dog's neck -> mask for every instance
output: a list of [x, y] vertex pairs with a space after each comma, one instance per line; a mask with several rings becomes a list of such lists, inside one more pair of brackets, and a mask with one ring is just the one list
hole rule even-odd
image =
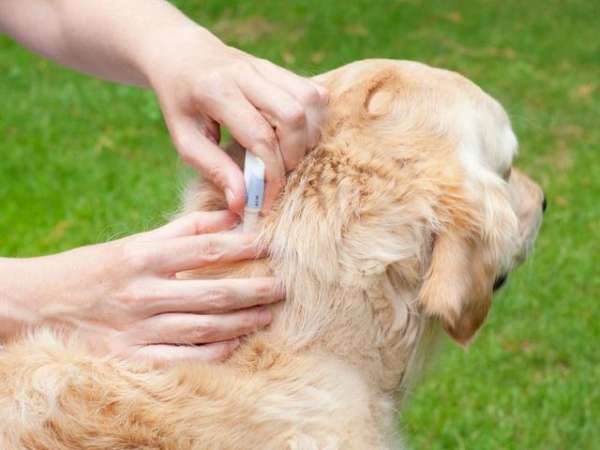
[[[205, 270], [191, 275], [195, 278], [222, 277], [276, 276], [286, 288], [286, 301], [274, 307], [275, 317], [271, 326], [247, 339], [226, 364], [239, 374], [252, 374], [251, 380], [266, 380], [273, 390], [275, 400], [263, 408], [283, 410], [297, 407], [287, 396], [288, 389], [301, 390], [308, 398], [314, 390], [322, 401], [336, 391], [340, 396], [330, 404], [318, 402], [310, 413], [317, 421], [326, 422], [328, 417], [336, 414], [329, 407], [362, 410], [357, 426], [365, 428], [368, 420], [375, 434], [384, 435], [392, 429], [395, 393], [402, 385], [411, 369], [424, 326], [424, 320], [417, 310], [414, 300], [422, 275], [419, 243], [427, 241], [419, 233], [422, 227], [410, 228], [400, 211], [378, 197], [368, 203], [365, 197], [384, 189], [391, 178], [384, 169], [350, 161], [347, 153], [323, 147], [312, 152], [289, 178], [280, 202], [260, 224], [262, 240], [270, 254], [269, 259], [228, 266], [209, 275]], [[214, 192], [215, 203], [207, 201], [211, 194], [206, 187], [188, 200], [187, 210], [219, 209], [222, 199]], [[397, 239], [395, 233], [407, 228], [406, 239]], [[344, 423], [336, 424], [348, 430], [355, 425]], [[367, 175], [371, 169], [380, 174], [374, 178]], [[367, 178], [374, 186], [360, 184]], [[352, 211], [363, 211], [358, 218]], [[347, 400], [348, 393], [353, 393], [353, 399]], [[349, 379], [350, 385], [340, 386]]]
[[[410, 368], [424, 324], [419, 314], [412, 310], [410, 299], [412, 292], [400, 292], [394, 284], [394, 274], [384, 273], [362, 286], [342, 280], [327, 283], [307, 271], [295, 271], [295, 278], [284, 280], [287, 290], [287, 298], [283, 303], [274, 307], [274, 319], [269, 329], [259, 332], [244, 343], [229, 363], [245, 371], [257, 371], [273, 369], [291, 359], [305, 356], [324, 355], [345, 365], [367, 381], [375, 391], [389, 394], [399, 389]], [[227, 276], [270, 276], [268, 264], [264, 261], [252, 261], [240, 266], [235, 273], [229, 272]], [[340, 376], [332, 371], [331, 377]], [[291, 264], [289, 259], [283, 264]], [[283, 267], [281, 274], [287, 271]]]
[[[290, 422], [310, 433], [311, 423], [318, 423], [319, 427], [332, 426], [330, 438], [349, 435], [347, 431], [358, 425], [370, 441], [352, 442], [340, 441], [339, 449], [390, 448], [394, 435], [395, 412], [405, 390], [401, 388], [414, 363], [424, 323], [410, 308], [407, 299], [397, 299], [397, 307], [388, 297], [397, 292], [386, 277], [367, 289], [337, 285], [325, 286], [300, 276], [297, 284], [304, 289], [296, 290], [293, 285], [284, 303], [276, 307], [274, 320], [269, 329], [249, 337], [226, 364], [236, 372], [250, 375], [252, 380], [261, 380], [270, 386], [272, 396], [256, 403], [257, 415], [269, 410], [278, 412], [272, 420], [284, 421], [290, 416]], [[341, 420], [349, 409], [353, 411], [348, 422]], [[294, 411], [309, 406], [311, 412], [301, 411], [294, 417]], [[258, 273], [265, 270], [265, 266], [260, 263], [254, 268]], [[288, 396], [292, 389], [294, 393], [293, 399]]]

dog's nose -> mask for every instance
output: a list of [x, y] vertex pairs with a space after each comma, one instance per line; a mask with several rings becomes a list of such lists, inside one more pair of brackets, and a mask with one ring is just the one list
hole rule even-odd
[[545, 194], [544, 195], [542, 204], [542, 208], [543, 212], [545, 212], [547, 208], [547, 200]]

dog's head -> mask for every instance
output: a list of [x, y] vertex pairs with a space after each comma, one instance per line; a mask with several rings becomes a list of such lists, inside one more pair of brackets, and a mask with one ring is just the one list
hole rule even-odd
[[322, 151], [325, 165], [332, 152], [339, 151], [349, 159], [345, 166], [354, 169], [354, 189], [343, 190], [343, 179], [335, 188], [339, 196], [346, 195], [351, 217], [344, 225], [352, 247], [353, 264], [364, 269], [366, 264], [393, 273], [406, 286], [412, 286], [424, 313], [440, 318], [446, 331], [461, 344], [468, 342], [483, 323], [490, 307], [493, 294], [507, 278], [508, 273], [524, 260], [537, 234], [545, 205], [543, 191], [522, 172], [511, 167], [517, 149], [517, 142], [506, 113], [500, 104], [467, 79], [455, 73], [411, 62], [371, 60], [355, 63], [315, 78], [329, 88], [331, 99], [330, 117], [317, 152]]
[[[384, 348], [398, 343], [398, 336], [407, 333], [404, 323], [415, 316], [438, 318], [447, 332], [462, 345], [469, 341], [482, 324], [490, 307], [493, 293], [513, 268], [523, 261], [534, 240], [541, 221], [544, 200], [542, 190], [524, 174], [511, 167], [518, 145], [503, 107], [474, 84], [458, 74], [411, 62], [367, 59], [313, 78], [327, 87], [330, 94], [329, 116], [319, 143], [290, 176], [278, 204], [261, 223], [264, 241], [271, 251], [270, 268], [285, 284], [288, 298], [273, 324], [274, 332], [301, 345], [319, 338], [332, 341], [332, 348], [350, 355], [358, 348]], [[190, 191], [185, 209], [216, 209], [225, 206], [222, 194], [206, 186]], [[267, 264], [248, 263], [219, 270], [210, 276], [241, 276], [265, 273]], [[229, 151], [241, 155], [235, 146]]]

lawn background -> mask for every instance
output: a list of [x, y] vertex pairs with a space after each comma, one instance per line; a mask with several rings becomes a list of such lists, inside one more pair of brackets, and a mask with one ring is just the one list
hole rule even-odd
[[[306, 0], [298, 1], [182, 1], [173, 2], [228, 42], [304, 74], [321, 72], [354, 60], [371, 57], [412, 59], [460, 71], [501, 101], [510, 113], [522, 146], [518, 164], [539, 180], [546, 192], [550, 205], [536, 249], [529, 261], [511, 277], [507, 287], [496, 297], [489, 321], [467, 353], [446, 341], [439, 359], [415, 391], [399, 423], [413, 449], [600, 449], [600, 351], [599, 261], [600, 205], [600, 4], [599, 0], [463, 1]], [[76, 74], [26, 52], [4, 37], [0, 37], [0, 255], [28, 256], [54, 252], [147, 229], [163, 222], [175, 208], [186, 173], [177, 161], [152, 94], [137, 89], [113, 85]]]

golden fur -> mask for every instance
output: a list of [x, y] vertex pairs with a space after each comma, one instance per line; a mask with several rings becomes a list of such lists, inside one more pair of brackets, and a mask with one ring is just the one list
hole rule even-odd
[[[269, 259], [180, 274], [186, 277], [233, 277], [274, 273], [286, 287], [287, 301], [276, 307], [273, 325], [247, 339], [224, 365], [187, 364], [161, 371], [112, 358], [93, 357], [73, 336], [61, 336], [44, 329], [0, 351], [0, 447], [8, 449], [191, 449], [230, 450], [389, 449], [401, 446], [394, 432], [395, 411], [439, 327], [437, 321], [458, 343], [466, 344], [483, 323], [491, 303], [493, 281], [523, 260], [535, 237], [541, 220], [542, 193], [538, 186], [517, 170], [508, 175], [517, 145], [507, 117], [500, 105], [460, 75], [411, 62], [372, 60], [351, 64], [315, 78], [330, 89], [330, 113], [319, 144], [290, 176], [278, 204], [261, 222], [261, 241], [271, 250]], [[187, 190], [184, 212], [223, 208], [223, 195], [209, 184], [202, 181]], [[241, 150], [234, 145], [229, 151], [238, 159]]]

